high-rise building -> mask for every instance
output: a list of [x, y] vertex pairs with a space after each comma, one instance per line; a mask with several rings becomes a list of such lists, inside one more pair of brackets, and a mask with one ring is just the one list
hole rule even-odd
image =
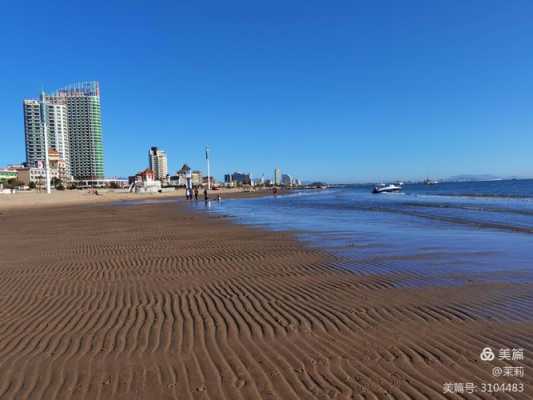
[[35, 166], [37, 161], [41, 161], [45, 159], [45, 153], [47, 146], [44, 142], [44, 127], [41, 118], [41, 103], [37, 100], [24, 100], [23, 105], [24, 119], [26, 156], [26, 161], [29, 167]]
[[[70, 148], [68, 135], [67, 112], [65, 105], [47, 103], [42, 95], [40, 100], [24, 100], [23, 104], [24, 110], [25, 137], [26, 149], [26, 161], [29, 167], [35, 167], [37, 162], [45, 160], [45, 149], [52, 149], [57, 152], [59, 156], [65, 165], [66, 171], [66, 175], [71, 176], [70, 163]], [[48, 130], [48, 142], [46, 147], [44, 141], [44, 134], [45, 124]]]
[[281, 184], [282, 176], [280, 168], [275, 168], [274, 173], [274, 185], [276, 186], [280, 186]]
[[[65, 162], [68, 173], [76, 179], [104, 179], [104, 171], [100, 95], [98, 82], [81, 82], [58, 90], [50, 95], [41, 95], [40, 100], [24, 100], [25, 137], [26, 141], [26, 160], [31, 167], [35, 162], [44, 160], [45, 148], [52, 148], [57, 151]], [[45, 126], [47, 127], [48, 143], [44, 143]]]
[[72, 174], [76, 179], [104, 179], [104, 164], [100, 99], [99, 82], [82, 82], [60, 89], [49, 98], [51, 103], [66, 105], [68, 116], [68, 133], [70, 148], [70, 163]]
[[166, 153], [162, 150], [156, 147], [151, 147], [149, 151], [148, 157], [149, 163], [149, 167], [154, 173], [155, 179], [162, 180], [166, 179], [168, 172], [167, 158]]
[[226, 174], [225, 177], [225, 184], [243, 185], [250, 185], [251, 183], [251, 178], [250, 174], [243, 173], [237, 172], [232, 173], [234, 174]]

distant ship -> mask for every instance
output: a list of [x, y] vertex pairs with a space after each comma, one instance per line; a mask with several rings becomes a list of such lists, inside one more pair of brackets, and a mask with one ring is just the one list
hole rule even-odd
[[393, 184], [382, 184], [375, 186], [371, 192], [375, 194], [384, 193], [398, 192], [401, 191], [402, 187], [401, 185]]
[[438, 181], [429, 179], [428, 177], [424, 182], [424, 184], [429, 185], [434, 185], [439, 183]]

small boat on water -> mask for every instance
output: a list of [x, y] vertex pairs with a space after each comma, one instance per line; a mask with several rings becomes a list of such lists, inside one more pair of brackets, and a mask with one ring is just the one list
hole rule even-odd
[[401, 191], [402, 187], [401, 185], [391, 184], [381, 184], [374, 187], [372, 193], [376, 194], [383, 193], [388, 193], [397, 192]]
[[429, 179], [428, 177], [424, 182], [425, 185], [434, 185], [439, 183], [438, 181]]

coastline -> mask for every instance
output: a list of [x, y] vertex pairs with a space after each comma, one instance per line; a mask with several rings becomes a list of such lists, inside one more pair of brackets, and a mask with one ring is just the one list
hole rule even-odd
[[[0, 210], [45, 208], [95, 204], [106, 204], [120, 201], [141, 200], [160, 200], [183, 199], [185, 196], [185, 189], [180, 189], [171, 192], [153, 193], [130, 193], [123, 191], [99, 190], [99, 196], [87, 190], [76, 190], [54, 191], [50, 194], [42, 192], [17, 192], [13, 194], [0, 194]], [[231, 189], [223, 188], [216, 191], [210, 191], [209, 194], [212, 198], [219, 194], [225, 198], [236, 198], [253, 197], [270, 195], [271, 191], [267, 190], [245, 191], [241, 189]], [[201, 193], [201, 198], [203, 202], [203, 193]]]
[[[491, 368], [508, 364], [500, 361], [484, 364], [478, 360], [483, 347], [526, 349], [526, 359], [512, 364], [525, 367], [526, 392], [510, 394], [501, 398], [525, 399], [530, 397], [532, 364], [527, 351], [533, 347], [533, 323], [531, 319], [531, 285], [483, 284], [460, 287], [398, 288], [394, 276], [375, 274], [361, 276], [339, 268], [333, 255], [301, 245], [292, 235], [237, 225], [223, 217], [192, 210], [184, 202], [141, 205], [129, 207], [110, 206], [108, 196], [99, 208], [87, 207], [92, 201], [77, 203], [56, 202], [44, 215], [36, 208], [13, 207], [0, 216], [0, 314], [4, 323], [0, 331], [0, 398], [57, 399], [280, 399], [319, 399], [458, 398], [443, 395], [443, 385], [448, 382], [517, 382], [514, 378], [498, 379], [491, 376]], [[476, 398], [494, 398], [487, 394], [475, 394]], [[144, 194], [133, 199], [152, 199]], [[171, 199], [180, 195], [170, 196], [154, 196]]]

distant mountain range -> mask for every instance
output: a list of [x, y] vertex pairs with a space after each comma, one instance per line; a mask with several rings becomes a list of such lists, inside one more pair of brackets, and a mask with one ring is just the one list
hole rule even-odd
[[[500, 180], [505, 179], [494, 175], [484, 174], [470, 175], [464, 174], [466, 175], [459, 175], [450, 177], [446, 179], [445, 180], [445, 181], [454, 182], [463, 182], [486, 181]], [[512, 179], [510, 178], [504, 178], [507, 179]]]

